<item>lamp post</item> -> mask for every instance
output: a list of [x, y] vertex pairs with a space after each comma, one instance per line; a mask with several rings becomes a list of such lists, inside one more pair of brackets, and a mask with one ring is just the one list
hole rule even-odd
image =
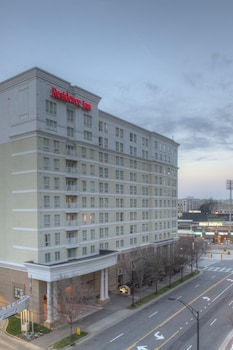
[[232, 194], [233, 184], [233, 180], [227, 180], [226, 185], [227, 189], [230, 190], [230, 199], [229, 214], [229, 220], [231, 223], [232, 217]]
[[199, 311], [196, 310], [189, 304], [180, 299], [170, 297], [169, 300], [173, 300], [178, 301], [184, 305], [192, 314], [196, 320], [197, 322], [197, 350], [199, 350]]

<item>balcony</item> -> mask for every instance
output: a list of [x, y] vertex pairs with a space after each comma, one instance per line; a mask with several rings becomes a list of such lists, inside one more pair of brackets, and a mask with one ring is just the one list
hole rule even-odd
[[66, 226], [70, 227], [69, 228], [69, 230], [71, 226], [73, 228], [78, 228], [78, 220], [67, 220], [66, 222]]
[[73, 193], [74, 192], [78, 192], [78, 188], [77, 185], [66, 185], [66, 191], [69, 192]]
[[79, 159], [78, 158], [78, 156], [76, 150], [68, 149], [66, 152], [66, 159], [75, 160]]
[[71, 238], [67, 238], [66, 241], [66, 248], [74, 248], [79, 246], [78, 240], [77, 237], [69, 237]]
[[79, 175], [77, 169], [78, 168], [72, 167], [66, 167], [66, 173], [68, 173], [68, 174], [73, 176], [71, 177], [78, 177]]
[[78, 203], [76, 202], [70, 202], [68, 203], [67, 201], [66, 206], [66, 212], [77, 212], [78, 210]]

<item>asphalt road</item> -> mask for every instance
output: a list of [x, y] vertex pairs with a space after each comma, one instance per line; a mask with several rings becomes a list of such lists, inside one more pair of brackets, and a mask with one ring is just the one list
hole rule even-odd
[[[99, 349], [104, 350], [117, 350], [121, 349], [132, 350], [190, 350], [197, 349], [197, 324], [196, 313], [193, 313], [184, 305], [180, 301], [187, 303], [195, 310], [199, 312], [199, 341], [201, 350], [213, 350], [218, 349], [232, 328], [233, 322], [233, 276], [231, 272], [233, 267], [231, 260], [215, 261], [208, 262], [209, 266], [203, 262], [203, 273], [188, 284], [183, 285], [174, 291], [173, 289], [169, 294], [154, 302], [133, 316], [104, 331], [81, 345], [78, 345], [72, 348], [87, 350]], [[177, 299], [173, 301], [167, 299], [170, 297]]]

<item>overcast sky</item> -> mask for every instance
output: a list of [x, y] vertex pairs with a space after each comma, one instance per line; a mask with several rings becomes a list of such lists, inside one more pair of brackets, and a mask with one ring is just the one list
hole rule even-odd
[[226, 179], [233, 179], [233, 4], [233, 0], [0, 0], [0, 26], [1, 34], [0, 57], [0, 82], [33, 67], [37, 66], [101, 97], [100, 109], [150, 130], [163, 134], [179, 143], [179, 198], [190, 196], [198, 198], [228, 199], [230, 194], [226, 187]]

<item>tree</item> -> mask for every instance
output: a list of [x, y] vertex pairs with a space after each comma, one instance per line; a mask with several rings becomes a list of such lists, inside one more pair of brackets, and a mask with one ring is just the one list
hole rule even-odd
[[213, 210], [216, 206], [217, 202], [215, 201], [211, 198], [208, 200], [200, 206], [200, 211], [205, 214], [209, 214], [213, 213]]
[[65, 280], [59, 281], [59, 301], [61, 317], [70, 325], [70, 338], [72, 341], [73, 327], [73, 322], [77, 320], [80, 314], [81, 310], [81, 305], [86, 304], [95, 304], [95, 299], [93, 289], [89, 286], [87, 282], [82, 281], [81, 277], [75, 277]]

